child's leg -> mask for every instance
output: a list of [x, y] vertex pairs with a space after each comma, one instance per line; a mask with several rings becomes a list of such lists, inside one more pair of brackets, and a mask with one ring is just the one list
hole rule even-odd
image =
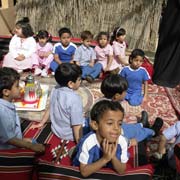
[[88, 74], [89, 76], [92, 70], [92, 67], [88, 66], [81, 66], [82, 70], [82, 78], [85, 79]]
[[124, 136], [128, 138], [129, 139], [135, 138], [138, 142], [139, 142], [146, 139], [147, 138], [149, 138], [153, 136], [154, 135], [154, 131], [153, 130], [148, 128], [144, 128], [141, 124], [142, 123], [130, 124], [124, 123], [123, 122], [122, 127], [124, 134]]
[[95, 63], [93, 67], [92, 68], [92, 72], [91, 70], [90, 76], [94, 78], [94, 79], [99, 76], [100, 73], [102, 69], [102, 65], [99, 63]]
[[42, 64], [45, 68], [47, 71], [50, 67], [50, 63], [53, 61], [53, 57], [54, 58], [52, 54], [51, 53], [48, 57], [43, 59], [43, 62], [41, 62]]

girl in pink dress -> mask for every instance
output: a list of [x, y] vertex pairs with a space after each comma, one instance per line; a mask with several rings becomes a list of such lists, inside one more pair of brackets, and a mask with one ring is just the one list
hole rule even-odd
[[118, 27], [114, 29], [113, 34], [111, 38], [111, 39], [110, 43], [112, 44], [114, 55], [114, 57], [117, 62], [118, 63], [122, 66], [125, 66], [129, 64], [129, 62], [128, 64], [129, 58], [130, 57], [126, 56], [126, 46], [127, 46], [125, 41], [126, 33], [125, 29]]
[[34, 38], [33, 37], [33, 32], [31, 27], [29, 23], [29, 19], [27, 18], [23, 18], [23, 19], [17, 22], [15, 26], [15, 34], [12, 38], [10, 42], [9, 49], [9, 53], [4, 57], [3, 66], [4, 67], [10, 67], [17, 70], [19, 72], [21, 72], [26, 69], [32, 69], [34, 65], [37, 65], [38, 63], [37, 58], [35, 58], [36, 54], [35, 55], [36, 49], [36, 42]]
[[109, 34], [106, 32], [100, 32], [97, 37], [97, 40], [98, 44], [95, 48], [96, 56], [97, 61], [102, 64], [103, 70], [105, 72], [113, 72], [111, 71], [116, 72], [114, 71], [118, 72], [119, 72], [119, 66], [120, 66], [114, 58], [113, 55], [113, 49], [111, 45], [109, 43]]
[[51, 35], [45, 30], [40, 30], [37, 35], [36, 37], [37, 39], [37, 49], [36, 51], [37, 57], [39, 64], [35, 69], [35, 75], [37, 75], [41, 74], [41, 76], [46, 77], [48, 75], [48, 71], [50, 67], [50, 64], [53, 60], [53, 53], [52, 55], [53, 45], [49, 42], [51, 39]]

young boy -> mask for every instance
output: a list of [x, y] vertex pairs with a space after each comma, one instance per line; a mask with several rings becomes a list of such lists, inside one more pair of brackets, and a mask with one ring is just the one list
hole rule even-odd
[[[134, 143], [142, 141], [147, 138], [149, 138], [153, 136], [157, 136], [163, 124], [163, 120], [161, 118], [157, 118], [151, 128], [149, 128], [150, 124], [149, 126], [148, 118], [143, 118], [142, 116], [142, 121], [141, 121], [138, 123], [133, 124], [123, 123], [122, 126], [122, 134], [129, 139], [130, 139], [130, 143], [134, 144]], [[108, 76], [103, 80], [100, 89], [101, 87], [101, 92], [102, 92], [105, 98], [114, 101], [123, 101], [126, 95], [126, 91], [128, 87], [128, 84], [125, 78], [124, 78], [119, 75], [115, 74], [116, 75], [110, 75]], [[142, 115], [144, 114], [143, 112]]]
[[83, 31], [81, 34], [82, 45], [78, 47], [76, 51], [75, 50], [74, 61], [76, 61], [76, 64], [80, 66], [82, 70], [82, 78], [87, 80], [88, 82], [92, 83], [96, 77], [98, 77], [101, 71], [102, 67], [103, 66], [99, 63], [95, 63], [96, 55], [94, 50], [90, 46], [91, 42], [93, 38], [93, 36], [90, 31]]
[[71, 42], [72, 33], [71, 32], [69, 28], [63, 27], [65, 28], [61, 28], [58, 33], [59, 33], [60, 42], [55, 44], [53, 49], [54, 59], [51, 63], [50, 66], [51, 70], [52, 69], [54, 73], [55, 71], [60, 64], [66, 62], [73, 63], [73, 58], [76, 48], [77, 48], [75, 44]]
[[80, 143], [78, 147], [78, 151], [76, 156], [74, 160], [74, 165], [80, 165], [80, 171], [82, 176], [86, 177], [96, 172], [102, 168], [107, 166], [112, 168], [119, 173], [123, 173], [126, 169], [126, 163], [128, 160], [128, 145], [127, 141], [121, 134], [121, 125], [123, 120], [124, 114], [124, 110], [120, 104], [120, 103], [107, 100], [103, 100], [96, 103], [93, 107], [90, 114], [91, 118], [91, 126], [94, 132], [91, 132], [81, 139]]
[[74, 141], [77, 143], [82, 136], [82, 126], [84, 122], [83, 113], [83, 107], [81, 97], [74, 91], [79, 88], [81, 81], [81, 76], [82, 72], [80, 68], [80, 67], [75, 64], [66, 63], [62, 63], [57, 69], [55, 73], [55, 78], [58, 85], [52, 90], [50, 98], [50, 109], [47, 109], [47, 110], [42, 121], [38, 124], [32, 126], [31, 128], [39, 128], [43, 126], [46, 122], [48, 119], [50, 114], [51, 124], [51, 128], [54, 134], [61, 139]]
[[45, 148], [42, 144], [33, 144], [31, 139], [23, 139], [21, 130], [20, 121], [18, 116], [14, 105], [12, 102], [14, 98], [18, 98], [20, 94], [19, 80], [20, 76], [15, 70], [10, 68], [5, 67], [0, 69], [0, 149], [4, 149], [21, 148], [31, 149], [32, 150], [39, 153], [44, 152]]

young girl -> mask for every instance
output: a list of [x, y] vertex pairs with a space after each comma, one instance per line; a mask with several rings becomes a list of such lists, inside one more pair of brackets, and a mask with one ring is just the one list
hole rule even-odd
[[113, 55], [113, 49], [111, 45], [109, 43], [109, 34], [106, 32], [100, 32], [97, 37], [97, 40], [98, 44], [95, 48], [96, 56], [98, 63], [101, 63], [102, 67], [104, 72], [111, 71], [115, 71], [119, 72], [119, 64], [114, 60]]
[[[128, 82], [128, 86], [127, 93], [125, 98], [129, 103], [130, 105], [135, 106], [139, 105], [142, 103], [143, 99], [146, 100], [148, 93], [148, 85], [147, 81], [151, 78], [145, 68], [141, 67], [142, 63], [143, 63], [145, 54], [144, 53], [141, 49], [134, 49], [131, 54], [129, 58], [129, 61], [130, 65], [123, 68], [121, 72], [120, 73], [121, 76], [125, 77], [125, 78]], [[142, 96], [142, 84], [144, 84], [144, 93]]]
[[111, 41], [110, 42], [113, 48], [114, 56], [114, 57], [117, 62], [118, 63], [122, 66], [128, 65], [128, 57], [126, 55], [126, 43], [125, 41], [126, 33], [125, 29], [118, 27], [114, 29], [113, 34], [111, 38]]
[[4, 67], [10, 67], [15, 69], [19, 72], [21, 72], [25, 69], [32, 69], [33, 65], [37, 65], [38, 63], [35, 52], [36, 52], [36, 42], [34, 38], [33, 37], [33, 32], [31, 27], [29, 23], [29, 19], [27, 18], [23, 18], [23, 19], [17, 22], [15, 26], [15, 34], [12, 38], [10, 42], [9, 49], [9, 53], [5, 56], [3, 64]]
[[36, 52], [39, 64], [35, 70], [35, 75], [39, 75], [40, 74], [45, 77], [48, 75], [48, 70], [50, 67], [50, 63], [52, 62], [53, 58], [52, 49], [53, 51], [53, 45], [49, 42], [51, 39], [51, 35], [45, 30], [40, 30], [37, 35], [37, 50]]

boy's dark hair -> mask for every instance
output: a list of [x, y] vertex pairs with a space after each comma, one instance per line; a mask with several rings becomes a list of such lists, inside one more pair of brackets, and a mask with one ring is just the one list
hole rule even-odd
[[71, 37], [72, 35], [72, 34], [69, 28], [64, 27], [60, 29], [59, 29], [58, 33], [60, 38], [62, 35], [62, 34], [66, 33], [70, 34]]
[[78, 65], [69, 63], [62, 63], [62, 64], [58, 66], [57, 70], [55, 72], [55, 78], [57, 82], [60, 86], [64, 86], [67, 87], [69, 81], [76, 82], [76, 81], [80, 76], [81, 78], [82, 71], [80, 67]]
[[132, 59], [136, 58], [137, 56], [141, 56], [144, 60], [145, 55], [144, 51], [140, 49], [134, 49], [131, 53], [129, 57], [129, 64], [133, 63], [132, 62]]
[[106, 98], [111, 99], [113, 98], [116, 93], [121, 94], [125, 91], [126, 91], [128, 87], [128, 83], [126, 79], [123, 77], [117, 74], [112, 74], [107, 76], [106, 76], [104, 80], [102, 81], [100, 89], [101, 89], [101, 91]]
[[117, 39], [115, 38], [126, 34], [126, 30], [124, 28], [116, 27], [113, 32], [113, 33], [111, 37], [110, 43], [112, 46], [113, 41]]
[[91, 120], [93, 121], [97, 121], [95, 122], [99, 123], [100, 119], [103, 117], [104, 113], [108, 111], [108, 110], [115, 111], [121, 111], [123, 114], [124, 116], [124, 110], [120, 103], [116, 101], [104, 100], [102, 100], [98, 102], [92, 107], [90, 114]]
[[23, 36], [27, 38], [28, 37], [33, 36], [34, 33], [33, 32], [31, 25], [29, 23], [29, 18], [28, 17], [24, 17], [23, 19], [16, 22], [16, 26], [17, 26], [21, 28], [22, 28], [22, 34], [25, 35]]
[[45, 30], [39, 30], [36, 36], [36, 41], [38, 41], [38, 39], [42, 39], [47, 38], [49, 42], [50, 41], [52, 40], [52, 38], [51, 34], [50, 34]]
[[99, 34], [98, 34], [96, 39], [98, 40], [96, 41], [99, 41], [101, 37], [102, 35], [103, 37], [103, 35], [107, 37], [107, 40], [109, 40], [109, 33], [107, 32], [101, 31], [103, 32], [99, 32]]
[[3, 98], [3, 90], [5, 89], [9, 89], [10, 91], [12, 87], [15, 82], [20, 79], [20, 76], [17, 71], [11, 68], [5, 67], [1, 68], [0, 69], [0, 98]]
[[91, 32], [86, 30], [86, 31], [81, 32], [81, 39], [84, 40], [89, 39], [93, 39], [93, 36]]

